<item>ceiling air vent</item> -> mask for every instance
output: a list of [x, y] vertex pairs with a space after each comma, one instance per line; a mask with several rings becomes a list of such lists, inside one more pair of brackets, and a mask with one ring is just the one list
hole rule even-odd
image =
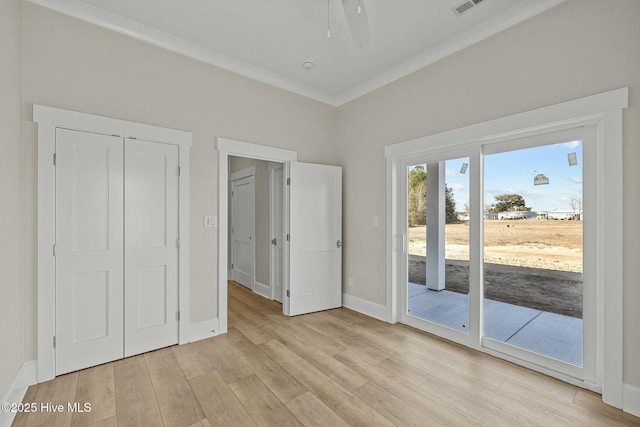
[[454, 13], [455, 13], [460, 16], [461, 15], [469, 10], [475, 6], [483, 2], [485, 0], [469, 0], [465, 2], [454, 8], [453, 9]]

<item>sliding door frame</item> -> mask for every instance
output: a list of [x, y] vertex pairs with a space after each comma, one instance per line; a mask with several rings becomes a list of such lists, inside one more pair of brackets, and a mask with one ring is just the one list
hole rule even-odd
[[[588, 383], [565, 374], [471, 343], [462, 343], [476, 349], [520, 364], [582, 387], [601, 390], [604, 402], [616, 407], [622, 407], [622, 359], [623, 355], [622, 340], [622, 235], [622, 210], [605, 208], [609, 206], [622, 206], [622, 110], [628, 107], [628, 87], [611, 91], [469, 126], [384, 147], [387, 165], [387, 320], [392, 323], [400, 321], [403, 297], [401, 288], [406, 286], [406, 269], [400, 262], [406, 262], [406, 202], [402, 195], [406, 185], [406, 161], [423, 155], [430, 157], [442, 150], [466, 149], [469, 157], [477, 147], [584, 126], [596, 126], [596, 167], [599, 173], [596, 178], [597, 203], [596, 238], [596, 275], [597, 299], [602, 303], [597, 318], [598, 344], [596, 368], [596, 384]], [[483, 215], [481, 203], [477, 201], [472, 204], [472, 221], [482, 221]], [[471, 254], [473, 264], [480, 265], [481, 254]], [[482, 159], [476, 159], [476, 173], [482, 174]], [[482, 187], [471, 191], [481, 197]], [[473, 318], [480, 327], [481, 319], [474, 313]], [[607, 293], [603, 291], [606, 277]], [[479, 223], [470, 226], [479, 227]]]

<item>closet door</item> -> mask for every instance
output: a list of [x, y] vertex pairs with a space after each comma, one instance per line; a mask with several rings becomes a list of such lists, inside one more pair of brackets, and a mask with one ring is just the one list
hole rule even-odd
[[122, 138], [61, 129], [56, 129], [56, 167], [55, 184], [56, 190], [55, 225], [56, 241], [55, 249], [56, 259], [56, 374], [58, 375], [121, 358], [123, 354], [123, 144]]
[[125, 146], [125, 343], [125, 357], [178, 343], [178, 157], [178, 146], [126, 139]]

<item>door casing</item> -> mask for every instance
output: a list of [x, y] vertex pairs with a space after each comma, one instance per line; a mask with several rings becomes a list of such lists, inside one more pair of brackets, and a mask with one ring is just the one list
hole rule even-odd
[[178, 225], [180, 244], [178, 281], [179, 279], [179, 305], [180, 317], [185, 320], [179, 323], [179, 344], [189, 343], [190, 337], [190, 298], [190, 270], [189, 266], [190, 252], [189, 210], [190, 202], [190, 157], [189, 152], [193, 138], [190, 132], [181, 131], [52, 107], [33, 104], [33, 121], [38, 124], [38, 216], [37, 311], [38, 345], [37, 378], [38, 382], [47, 381], [55, 377], [55, 266], [53, 247], [55, 243], [55, 176], [54, 159], [56, 136], [56, 129], [60, 128], [90, 132], [107, 135], [117, 135], [121, 137], [178, 146], [180, 167], [179, 194], [179, 221]]
[[284, 284], [284, 240], [285, 236], [284, 229], [284, 165], [281, 163], [269, 162], [268, 166], [269, 174], [269, 229], [270, 244], [269, 257], [271, 298], [281, 303], [283, 302]]

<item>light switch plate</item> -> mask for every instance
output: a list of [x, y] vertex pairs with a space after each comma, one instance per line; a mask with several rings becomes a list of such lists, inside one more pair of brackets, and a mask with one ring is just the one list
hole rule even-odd
[[216, 227], [217, 227], [217, 216], [204, 216], [203, 219], [203, 225], [205, 228]]

